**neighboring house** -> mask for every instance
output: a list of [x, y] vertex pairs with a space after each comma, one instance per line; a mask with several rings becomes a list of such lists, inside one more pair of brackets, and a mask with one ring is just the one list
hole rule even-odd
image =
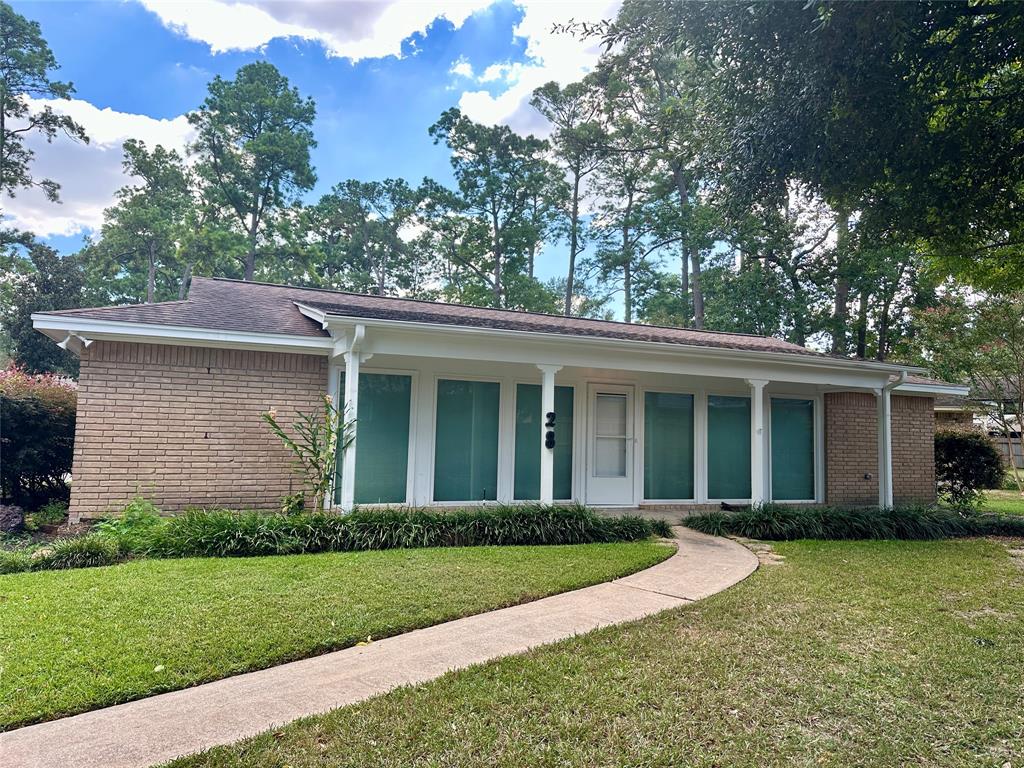
[[1003, 412], [1007, 414], [1004, 418], [997, 417], [999, 401], [987, 400], [975, 393], [968, 397], [940, 396], [935, 398], [935, 430], [948, 429], [975, 429], [988, 435], [1008, 466], [1012, 461], [1019, 468], [1024, 468], [1024, 446], [1020, 438], [1020, 419], [1013, 413], [1016, 408], [1016, 391], [1008, 382], [1005, 387], [1008, 394], [1003, 403]]
[[948, 396], [939, 396], [934, 399], [935, 425], [936, 430], [949, 429], [980, 429], [980, 425], [976, 421], [976, 414], [981, 411], [977, 405], [964, 397]]
[[831, 357], [773, 338], [545, 315], [196, 277], [186, 301], [36, 314], [35, 327], [82, 357], [71, 508], [73, 519], [95, 517], [141, 493], [169, 512], [197, 504], [275, 510], [282, 496], [299, 488], [288, 454], [259, 418], [272, 407], [283, 424], [318, 407], [326, 392], [356, 420], [356, 440], [342, 459], [334, 502], [345, 510], [356, 504], [450, 505], [489, 501], [574, 499], [593, 506], [689, 506], [767, 501], [879, 504], [934, 498], [933, 397], [966, 394], [965, 388], [923, 378], [914, 367]]

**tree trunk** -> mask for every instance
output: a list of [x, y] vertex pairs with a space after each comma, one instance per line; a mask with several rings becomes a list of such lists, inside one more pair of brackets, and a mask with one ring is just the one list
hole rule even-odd
[[192, 273], [192, 264], [187, 262], [184, 266], [178, 292], [178, 300], [184, 300], [186, 296]]
[[495, 308], [502, 308], [502, 256], [500, 240], [500, 230], [496, 211], [492, 211], [493, 252], [494, 256], [493, 281], [493, 298]]
[[692, 263], [692, 288], [694, 327], [698, 329], [704, 329], [704, 304], [701, 279], [702, 275], [701, 257], [698, 249], [691, 249]]
[[848, 314], [847, 306], [849, 298], [850, 286], [849, 277], [847, 273], [847, 255], [845, 251], [848, 244], [849, 226], [849, 212], [841, 208], [837, 213], [836, 277], [831, 354], [845, 354], [847, 350], [846, 339], [846, 330]]
[[690, 264], [688, 247], [684, 244], [681, 249], [681, 295], [680, 297], [683, 309], [683, 326], [689, 326], [692, 318], [690, 303]]
[[570, 249], [565, 298], [564, 309], [564, 315], [569, 316], [572, 310], [572, 301], [574, 293], [574, 278], [576, 258], [578, 249], [579, 217], [579, 199], [580, 177], [579, 168], [574, 168], [574, 175], [572, 201], [572, 217], [570, 225]]
[[859, 293], [859, 306], [857, 324], [857, 335], [856, 358], [861, 359], [866, 359], [867, 323], [867, 291], [863, 288]]
[[154, 302], [155, 284], [155, 273], [156, 267], [155, 263], [156, 259], [155, 254], [155, 243], [150, 239], [148, 250], [148, 268], [146, 294], [146, 303], [150, 304]]
[[[681, 280], [682, 301], [684, 309], [684, 326], [690, 326], [690, 317], [695, 316], [700, 288], [700, 272], [698, 263], [694, 262], [693, 301], [693, 315], [691, 315], [690, 296], [690, 270], [689, 261], [691, 257], [690, 249], [687, 243], [689, 233], [684, 229], [680, 232], [682, 257]], [[673, 166], [673, 175], [680, 204], [680, 212], [685, 213], [689, 209], [688, 186], [683, 168], [676, 162]], [[703, 324], [703, 300], [702, 295], [699, 300], [701, 311], [700, 328]]]
[[631, 220], [633, 200], [632, 192], [630, 192], [623, 218], [622, 231], [622, 257], [624, 304], [624, 319], [627, 323], [632, 322], [632, 256], [630, 242]]
[[889, 334], [889, 316], [891, 309], [891, 304], [890, 297], [887, 296], [883, 303], [878, 323], [878, 346], [876, 354], [876, 360], [884, 362], [888, 356]]

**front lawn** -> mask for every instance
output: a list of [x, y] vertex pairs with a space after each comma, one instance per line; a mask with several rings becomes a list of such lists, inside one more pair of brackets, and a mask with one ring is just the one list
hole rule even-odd
[[874, 766], [1017, 766], [1024, 749], [1024, 692], [1020, 662], [1024, 655], [1024, 570], [1001, 543], [984, 540], [795, 542], [773, 545], [783, 563], [765, 566], [741, 584], [707, 600], [625, 626], [609, 628], [516, 657], [505, 659], [294, 724], [248, 741], [173, 763], [178, 768], [401, 766]]
[[142, 560], [105, 568], [0, 575], [0, 730], [179, 688], [312, 655], [460, 617], [612, 579], [651, 566], [671, 554], [674, 548], [652, 542], [553, 546], [397, 550], [249, 558]]
[[1024, 515], [1024, 499], [1018, 491], [1014, 490], [991, 490], [985, 492], [985, 499], [982, 508], [983, 511], [990, 512], [995, 512], [1005, 514]]

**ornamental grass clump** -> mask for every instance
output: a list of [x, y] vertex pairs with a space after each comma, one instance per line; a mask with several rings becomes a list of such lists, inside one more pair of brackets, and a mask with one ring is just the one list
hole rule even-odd
[[44, 553], [33, 559], [33, 570], [52, 570], [95, 567], [115, 564], [125, 558], [115, 541], [94, 532], [80, 537], [55, 539]]
[[823, 539], [836, 540], [879, 539], [929, 540], [957, 537], [993, 535], [1024, 536], [1024, 519], [1000, 515], [982, 514], [931, 505], [908, 505], [884, 509], [874, 508], [799, 507], [774, 504], [763, 504], [727, 512], [719, 511], [690, 516], [683, 520], [683, 525], [711, 535], [728, 535], [767, 540]]

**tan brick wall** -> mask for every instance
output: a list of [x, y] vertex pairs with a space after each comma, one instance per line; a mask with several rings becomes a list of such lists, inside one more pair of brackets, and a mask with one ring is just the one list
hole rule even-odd
[[958, 430], [969, 429], [976, 429], [973, 413], [966, 411], [941, 411], [934, 412], [935, 430], [950, 429]]
[[291, 424], [297, 412], [318, 409], [326, 384], [327, 359], [321, 356], [115, 342], [96, 342], [88, 349], [81, 362], [71, 504], [72, 519], [94, 517], [140, 493], [165, 511], [178, 511], [190, 506], [220, 505], [243, 509], [277, 509], [282, 496], [302, 487], [290, 464], [291, 456], [261, 420], [260, 413], [275, 407], [281, 424]]
[[838, 505], [878, 504], [877, 406], [875, 397], [869, 393], [838, 392], [825, 395], [826, 503]]
[[934, 399], [929, 397], [902, 396], [892, 395], [892, 450], [894, 503], [903, 503], [920, 501], [929, 502], [935, 499], [934, 426]]
[[[872, 505], [878, 503], [877, 402], [873, 394], [843, 392], [825, 394], [826, 492], [826, 503], [838, 505]], [[935, 497], [934, 472], [934, 402], [932, 398], [892, 395], [893, 492], [895, 502], [930, 501]]]

